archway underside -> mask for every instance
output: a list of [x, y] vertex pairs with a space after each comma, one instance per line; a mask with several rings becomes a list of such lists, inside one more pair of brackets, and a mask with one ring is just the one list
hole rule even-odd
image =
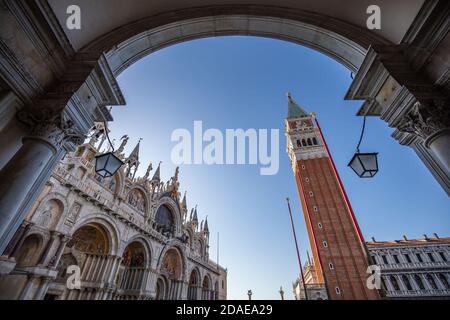
[[191, 40], [217, 36], [256, 36], [277, 39], [296, 43], [316, 50], [336, 60], [355, 73], [363, 61], [370, 43], [390, 43], [370, 33], [366, 30], [362, 30], [354, 26], [337, 21], [330, 22], [322, 17], [303, 19], [307, 22], [274, 16], [239, 14], [237, 15], [224, 15], [208, 16], [177, 21], [154, 27], [154, 23], [145, 23], [147, 20], [127, 26], [127, 33], [116, 29], [115, 34], [122, 34], [121, 38], [113, 34], [106, 35], [83, 50], [87, 52], [101, 49], [107, 51], [106, 55], [115, 76], [117, 76], [133, 63], [151, 53], [175, 44]]

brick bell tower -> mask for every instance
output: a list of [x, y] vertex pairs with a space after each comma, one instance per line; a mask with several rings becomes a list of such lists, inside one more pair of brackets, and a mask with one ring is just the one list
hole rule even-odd
[[287, 141], [287, 149], [295, 176], [300, 197], [317, 275], [318, 282], [326, 284], [329, 298], [335, 300], [354, 300], [379, 299], [378, 290], [371, 290], [366, 287], [368, 259], [365, 243], [347, 196], [324, 139], [318, 122], [313, 114], [308, 114], [288, 95], [288, 115], [285, 126]]

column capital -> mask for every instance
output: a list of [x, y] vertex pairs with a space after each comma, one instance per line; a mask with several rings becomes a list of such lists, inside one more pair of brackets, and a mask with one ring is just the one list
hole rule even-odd
[[441, 132], [450, 128], [450, 108], [444, 99], [435, 99], [433, 102], [426, 105], [416, 102], [409, 112], [405, 113], [398, 124], [399, 131], [415, 135], [426, 141], [431, 137]]
[[76, 144], [81, 144], [85, 138], [85, 135], [80, 132], [71, 119], [61, 111], [56, 113], [52, 110], [43, 108], [38, 111], [40, 112], [28, 110], [22, 110], [17, 113], [18, 120], [29, 128], [30, 134], [23, 139], [36, 139], [43, 140], [56, 150], [60, 148], [64, 143], [69, 142]]

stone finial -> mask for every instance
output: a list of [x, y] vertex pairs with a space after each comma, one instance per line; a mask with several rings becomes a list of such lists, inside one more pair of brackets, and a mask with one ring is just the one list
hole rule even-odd
[[147, 169], [146, 173], [144, 177], [144, 180], [147, 180], [149, 178], [151, 171], [153, 168], [151, 161]]
[[206, 217], [203, 229], [204, 232], [209, 233], [208, 221], [208, 217]]
[[162, 161], [160, 161], [158, 165], [158, 167], [152, 179], [152, 181], [160, 181], [161, 177], [160, 176], [160, 169]]
[[186, 210], [187, 210], [187, 202], [186, 197], [187, 191], [185, 191], [184, 194], [182, 201], [182, 205], [181, 203], [183, 209]]
[[196, 205], [194, 211], [193, 217], [193, 221], [198, 222], [198, 218], [197, 209], [198, 205]]

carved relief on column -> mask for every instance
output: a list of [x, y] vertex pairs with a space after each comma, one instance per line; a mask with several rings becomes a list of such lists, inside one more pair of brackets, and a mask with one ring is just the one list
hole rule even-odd
[[449, 107], [445, 100], [435, 99], [432, 104], [424, 105], [419, 102], [415, 103], [411, 110], [403, 116], [398, 127], [399, 131], [409, 133], [419, 137], [425, 140], [439, 133], [444, 130], [448, 130], [450, 127], [450, 105]]
[[62, 112], [58, 114], [56, 114], [48, 109], [41, 109], [39, 114], [24, 110], [18, 112], [17, 116], [20, 121], [29, 127], [30, 133], [28, 136], [24, 137], [24, 139], [39, 139], [46, 142], [55, 149], [55, 153], [65, 142], [70, 142], [77, 145], [82, 143], [86, 137], [85, 135], [78, 131], [73, 122], [69, 117]]

